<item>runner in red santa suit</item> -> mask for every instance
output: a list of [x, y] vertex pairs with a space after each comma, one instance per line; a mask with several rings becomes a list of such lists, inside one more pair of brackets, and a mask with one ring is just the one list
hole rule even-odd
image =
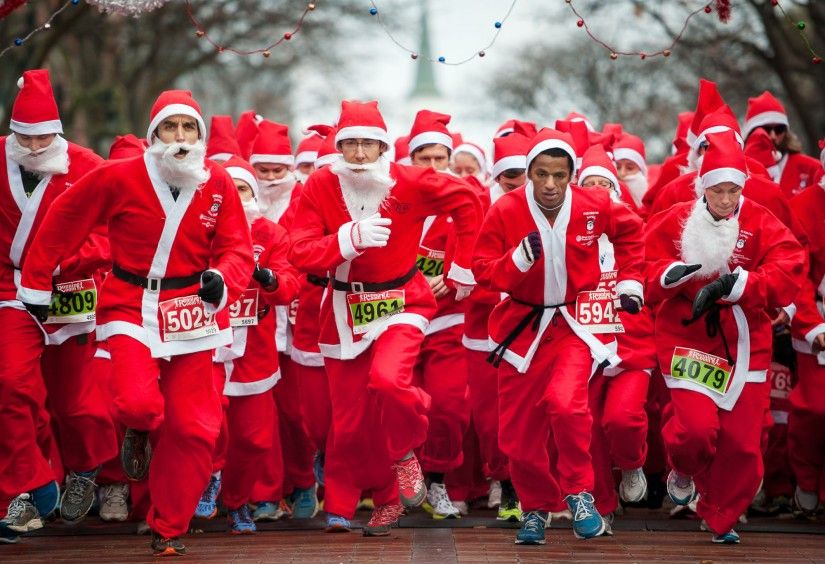
[[[0, 424], [4, 430], [0, 439], [0, 502], [4, 506], [11, 501], [7, 515], [0, 525], [0, 540], [14, 540], [18, 534], [42, 527], [46, 518], [61, 504], [61, 516], [68, 522], [80, 522], [91, 508], [96, 492], [95, 479], [101, 464], [118, 453], [113, 422], [90, 368], [94, 352], [95, 306], [101, 271], [107, 269], [111, 261], [104, 228], [85, 235], [77, 253], [55, 264], [48, 277], [48, 285], [59, 290], [44, 319], [35, 319], [17, 299], [22, 267], [28, 260], [32, 243], [55, 199], [102, 161], [95, 153], [65, 140], [47, 70], [26, 71], [18, 83], [21, 88], [12, 108], [9, 136], [0, 139], [0, 214], [3, 218], [0, 239], [0, 318], [7, 333], [0, 344], [3, 365], [0, 371]], [[42, 426], [48, 392], [48, 408], [68, 473], [64, 495], [59, 501], [55, 470], [37, 445], [38, 428]]]
[[[335, 138], [344, 158], [313, 174], [303, 192], [291, 233], [293, 242], [289, 258], [296, 267], [319, 276], [330, 273], [330, 283], [321, 306], [320, 348], [325, 360], [332, 403], [333, 436], [326, 455], [326, 480], [341, 479], [363, 490], [372, 489], [376, 507], [363, 533], [384, 536], [406, 507], [421, 505], [427, 493], [419, 463], [413, 452], [427, 437], [428, 394], [412, 384], [414, 367], [428, 323], [437, 310], [431, 288], [415, 265], [424, 219], [433, 214], [451, 214], [458, 238], [454, 261], [447, 274], [460, 300], [468, 295], [475, 283], [469, 268], [472, 241], [481, 219], [480, 205], [473, 189], [462, 180], [427, 169], [391, 164], [383, 156], [390, 142], [376, 102], [365, 103], [344, 101]], [[325, 499], [326, 511], [350, 519], [355, 508], [330, 496]]]
[[[274, 311], [276, 322], [276, 343], [281, 373], [280, 383], [274, 390], [278, 412], [278, 421], [281, 447], [280, 452], [273, 448], [267, 467], [253, 491], [254, 499], [258, 501], [254, 516], [256, 520], [273, 520], [290, 513], [295, 518], [306, 519], [314, 517], [318, 509], [315, 479], [313, 473], [313, 450], [302, 426], [297, 378], [290, 359], [292, 330], [289, 319], [289, 305], [278, 305]], [[258, 183], [257, 199], [263, 216], [289, 230], [295, 208], [294, 202], [302, 187], [292, 171], [294, 160], [287, 126], [266, 120], [258, 124], [258, 135], [254, 143], [249, 161], [255, 169]], [[283, 495], [286, 500], [285, 506], [279, 508], [279, 501]], [[279, 459], [283, 461], [283, 472], [279, 471]]]
[[[563, 495], [573, 515], [574, 532], [578, 538], [592, 538], [605, 532], [605, 522], [594, 506], [592, 461], [589, 451], [592, 426], [587, 387], [594, 360], [597, 365], [615, 366], [622, 360], [577, 320], [575, 304], [581, 293], [597, 289], [601, 278], [598, 239], [604, 233], [613, 242], [618, 270], [617, 294], [626, 313], [638, 313], [643, 302], [641, 220], [625, 206], [613, 202], [607, 193], [567, 186], [575, 170], [576, 154], [569, 134], [543, 128], [533, 139], [527, 158], [528, 184], [499, 198], [489, 211], [476, 244], [474, 270], [480, 283], [489, 289], [510, 294], [495, 309], [489, 319], [490, 337], [496, 347], [489, 358], [499, 367], [499, 444], [510, 462], [510, 474], [525, 514], [515, 543], [542, 544], [550, 510], [556, 510], [559, 497]], [[551, 431], [558, 453], [558, 484], [553, 476], [547, 446]]]
[[315, 131], [310, 129], [308, 133], [308, 136], [301, 140], [296, 150], [293, 173], [298, 181], [304, 183], [308, 177], [315, 169], [315, 161], [318, 157], [318, 152], [324, 141], [323, 137]]
[[790, 198], [802, 192], [806, 187], [816, 185], [823, 174], [823, 167], [818, 160], [802, 153], [800, 141], [789, 128], [789, 121], [784, 106], [770, 92], [766, 91], [757, 97], [749, 98], [745, 122], [742, 129], [743, 136], [746, 140], [753, 131], [760, 128], [770, 135], [775, 147], [776, 168], [771, 170], [772, 179], [779, 184], [784, 194]]
[[233, 344], [229, 347], [220, 347], [215, 354], [216, 360], [223, 361], [226, 378], [223, 394], [230, 398], [227, 411], [228, 441], [225, 466], [223, 471], [221, 496], [228, 511], [229, 528], [232, 534], [251, 534], [257, 530], [247, 503], [268, 454], [274, 448], [280, 450], [280, 436], [275, 432], [278, 416], [272, 391], [280, 379], [277, 351], [275, 345], [275, 325], [274, 306], [286, 304], [297, 296], [299, 285], [297, 273], [286, 258], [289, 241], [286, 229], [261, 216], [254, 190], [257, 185], [254, 169], [244, 160], [234, 156], [224, 164], [238, 190], [251, 231], [253, 256], [257, 262], [249, 286], [237, 301], [229, 306], [230, 324], [233, 328]]
[[[437, 303], [437, 310], [428, 325], [414, 371], [416, 384], [430, 396], [432, 401], [428, 415], [427, 439], [417, 453], [428, 482], [427, 500], [424, 507], [435, 519], [460, 518], [459, 509], [454, 506], [445, 486], [445, 474], [459, 468], [463, 461], [463, 440], [469, 424], [469, 411], [464, 353], [460, 343], [463, 329], [465, 303], [457, 302], [454, 294], [444, 281], [444, 268], [448, 242], [453, 220], [449, 214], [429, 216], [425, 221], [421, 237], [416, 265], [429, 283]], [[447, 128], [451, 116], [427, 110], [419, 110], [411, 128], [408, 144], [412, 166], [434, 169], [448, 175], [453, 139]]]
[[821, 180], [818, 184], [809, 187], [791, 200], [791, 206], [798, 223], [808, 236], [809, 272], [796, 301], [798, 308], [791, 325], [793, 346], [797, 353], [797, 382], [790, 396], [790, 413], [788, 419], [788, 449], [792, 468], [796, 477], [797, 485], [794, 497], [795, 508], [808, 518], [815, 518], [825, 499], [825, 393], [821, 384], [825, 375], [825, 296], [825, 241], [822, 236], [821, 228], [825, 213], [825, 181]]
[[624, 131], [615, 141], [612, 148], [613, 158], [617, 171], [617, 178], [627, 186], [637, 209], [642, 209], [642, 200], [648, 188], [648, 169], [644, 141], [640, 138]]
[[241, 150], [235, 135], [234, 128], [231, 116], [225, 115], [213, 115], [210, 122], [209, 133], [209, 137], [206, 149], [206, 157], [218, 163], [223, 163], [235, 156], [240, 156]]
[[[103, 285], [98, 310], [97, 338], [108, 341], [112, 362], [112, 384], [116, 413], [127, 429], [121, 453], [126, 474], [137, 480], [148, 474], [152, 503], [147, 520], [153, 532], [152, 547], [156, 554], [180, 554], [186, 550], [178, 537], [185, 532], [199, 498], [209, 479], [213, 451], [221, 420], [220, 401], [212, 380], [211, 349], [232, 343], [226, 306], [235, 302], [245, 288], [254, 266], [249, 233], [237, 190], [227, 172], [219, 165], [205, 159], [205, 128], [199, 107], [188, 91], [164, 91], [152, 107], [147, 135], [150, 145], [144, 155], [108, 162], [86, 175], [51, 206], [24, 266], [18, 297], [36, 317], [46, 318], [52, 290], [51, 272], [62, 259], [73, 255], [95, 225], [108, 224], [114, 266]], [[158, 430], [159, 436], [150, 468], [149, 432]]]
[[[614, 485], [613, 468], [618, 467], [623, 475], [618, 494], [624, 502], [638, 503], [647, 495], [647, 482], [643, 469], [646, 458], [648, 422], [645, 406], [652, 372], [657, 366], [652, 314], [649, 308], [643, 307], [638, 315], [616, 315], [614, 302], [602, 300], [597, 307], [593, 302], [587, 314], [591, 317], [589, 329], [608, 344], [615, 339], [621, 363], [617, 366], [598, 371], [590, 381], [590, 407], [595, 422], [591, 450], [594, 461], [595, 495], [600, 513], [607, 514], [616, 511], [619, 502]], [[593, 145], [584, 156], [578, 182], [584, 188], [606, 190], [615, 202], [622, 203], [618, 176], [610, 158], [600, 145]], [[600, 260], [602, 275], [598, 290], [609, 292], [611, 300], [617, 298], [613, 292], [617, 278], [613, 245], [607, 236], [599, 237]]]
[[739, 543], [739, 537], [732, 527], [753, 499], [764, 473], [760, 445], [763, 417], [768, 406], [769, 388], [765, 376], [771, 360], [772, 330], [768, 311], [795, 299], [804, 269], [804, 252], [790, 231], [767, 210], [740, 195], [747, 178], [746, 160], [733, 131], [708, 135], [708, 146], [700, 171], [700, 182], [706, 193], [699, 201], [682, 203], [650, 219], [646, 233], [649, 299], [655, 304], [656, 340], [659, 363], [671, 393], [671, 414], [663, 428], [663, 436], [672, 470], [667, 481], [668, 494], [677, 505], [687, 505], [700, 493], [697, 511], [712, 532], [715, 543]]
[[[478, 435], [481, 458], [488, 478], [499, 485], [501, 493], [498, 503], [497, 520], [518, 522], [522, 518], [517, 495], [510, 479], [508, 460], [499, 447], [498, 434], [499, 419], [498, 392], [498, 370], [486, 360], [492, 350], [488, 337], [488, 319], [493, 309], [502, 299], [502, 293], [479, 288], [468, 298], [462, 342], [465, 348], [469, 394], [473, 424]], [[493, 202], [505, 194], [525, 184], [526, 157], [530, 147], [530, 138], [517, 131], [494, 139], [494, 161], [491, 173], [495, 183], [489, 191]], [[496, 507], [496, 499], [487, 502], [492, 507]], [[519, 121], [514, 126], [519, 127]]]

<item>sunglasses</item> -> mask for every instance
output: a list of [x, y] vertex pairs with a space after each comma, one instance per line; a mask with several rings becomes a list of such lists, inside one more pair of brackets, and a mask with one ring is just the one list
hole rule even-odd
[[777, 124], [773, 125], [765, 125], [761, 126], [767, 134], [774, 133], [778, 135], [785, 133], [787, 130], [787, 126], [783, 124]]

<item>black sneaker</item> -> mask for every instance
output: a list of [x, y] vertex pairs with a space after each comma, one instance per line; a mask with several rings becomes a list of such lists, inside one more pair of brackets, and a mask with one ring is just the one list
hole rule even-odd
[[121, 461], [123, 469], [128, 478], [134, 481], [138, 481], [142, 480], [147, 476], [151, 459], [152, 453], [148, 432], [127, 428], [124, 437], [121, 452]]
[[159, 557], [184, 555], [186, 551], [185, 545], [177, 537], [171, 538], [164, 538], [153, 530], [151, 545], [154, 555]]
[[61, 500], [60, 515], [63, 520], [68, 523], [77, 523], [83, 520], [90, 510], [95, 500], [96, 492], [96, 487], [95, 479], [99, 470], [97, 469], [91, 471], [76, 473], [70, 471], [66, 478], [65, 489]]

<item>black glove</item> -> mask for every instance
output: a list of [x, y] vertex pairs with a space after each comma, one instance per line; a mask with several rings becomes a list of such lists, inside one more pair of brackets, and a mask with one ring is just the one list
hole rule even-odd
[[526, 236], [520, 243], [520, 249], [526, 261], [532, 265], [534, 263], [542, 256], [542, 248], [540, 235], [537, 231], [533, 231]]
[[626, 294], [620, 294], [619, 299], [622, 310], [630, 314], [634, 315], [639, 313], [641, 309], [641, 300], [638, 296]]
[[270, 289], [277, 289], [277, 283], [278, 285], [277, 277], [271, 269], [263, 268], [257, 263], [252, 275], [252, 278], [260, 283], [263, 288]]
[[50, 309], [49, 305], [39, 305], [27, 303], [24, 302], [24, 305], [28, 312], [33, 315], [36, 319], [42, 323], [48, 319]]
[[719, 278], [701, 288], [694, 298], [692, 309], [693, 320], [697, 319], [710, 309], [713, 304], [718, 300], [731, 292], [736, 282], [738, 275], [734, 273], [721, 275]]
[[676, 283], [680, 280], [699, 270], [702, 266], [701, 264], [683, 265], [679, 264], [672, 267], [665, 273], [665, 285], [669, 286]]
[[224, 290], [224, 282], [221, 276], [212, 271], [206, 271], [201, 276], [201, 287], [198, 292], [198, 296], [204, 301], [216, 305], [220, 303]]

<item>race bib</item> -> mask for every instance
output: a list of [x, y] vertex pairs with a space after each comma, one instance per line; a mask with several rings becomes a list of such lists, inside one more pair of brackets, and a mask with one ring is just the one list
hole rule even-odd
[[417, 269], [423, 273], [426, 277], [431, 278], [436, 276], [443, 275], [444, 267], [445, 252], [441, 250], [434, 250], [421, 246], [417, 257], [416, 264]]
[[258, 324], [258, 304], [259, 292], [257, 288], [247, 288], [241, 295], [237, 301], [230, 305], [229, 310], [230, 327], [243, 327], [254, 326]]
[[608, 290], [583, 291], [577, 295], [576, 304], [576, 316], [578, 323], [593, 334], [612, 333], [624, 333], [624, 328], [620, 320], [616, 301], [613, 296], [613, 292]]
[[202, 300], [196, 295], [189, 295], [160, 302], [159, 309], [162, 322], [162, 340], [165, 342], [197, 339], [218, 334], [220, 331], [213, 315], [206, 312]]
[[57, 291], [53, 293], [49, 309], [49, 315], [46, 324], [61, 324], [94, 321], [96, 317], [97, 293], [95, 283], [93, 279], [82, 280], [55, 284]]
[[677, 379], [689, 381], [720, 395], [726, 395], [731, 383], [732, 368], [726, 359], [685, 347], [675, 347], [671, 363], [671, 375]]
[[405, 290], [389, 290], [381, 292], [348, 294], [347, 299], [352, 321], [353, 334], [363, 334], [370, 330], [377, 322], [404, 311], [405, 303]]
[[615, 289], [617, 282], [617, 278], [618, 272], [615, 270], [601, 272], [600, 281], [597, 287], [597, 290], [608, 291], [615, 296]]

